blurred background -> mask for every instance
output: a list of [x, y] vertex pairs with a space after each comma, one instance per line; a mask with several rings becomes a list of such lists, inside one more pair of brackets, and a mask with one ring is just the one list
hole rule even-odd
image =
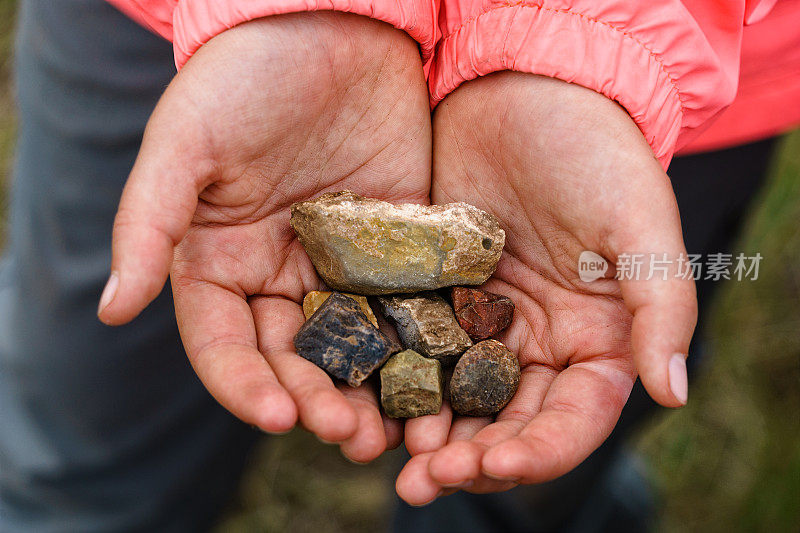
[[[716, 299], [708, 343], [712, 353], [691, 384], [689, 406], [678, 411], [661, 410], [640, 430], [634, 444], [641, 455], [657, 494], [659, 509], [658, 531], [760, 531], [779, 532], [800, 531], [800, 131], [783, 138], [768, 184], [750, 215], [735, 251], [764, 256], [758, 281], [728, 283]], [[382, 531], [390, 519], [394, 495], [393, 480], [402, 453], [393, 451], [367, 467], [346, 462], [335, 447], [326, 446], [299, 430], [264, 442], [255, 455], [234, 502], [217, 530], [221, 532], [265, 531], [322, 532]], [[0, 246], [4, 243], [15, 127], [11, 79], [15, 0], [0, 0]]]

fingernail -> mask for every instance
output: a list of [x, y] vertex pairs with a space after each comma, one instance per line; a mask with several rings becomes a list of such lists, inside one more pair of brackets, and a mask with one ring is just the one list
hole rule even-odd
[[103, 291], [98, 306], [98, 314], [102, 312], [111, 302], [114, 298], [119, 285], [119, 277], [116, 271], [112, 271]]
[[256, 425], [250, 424], [251, 429], [259, 432], [265, 435], [274, 436], [280, 436], [285, 435], [291, 432], [293, 428], [283, 431], [271, 431], [263, 429]]
[[340, 447], [340, 452], [345, 459], [349, 462], [353, 464], [361, 466], [368, 465], [370, 461], [359, 461], [352, 458], [345, 454], [345, 453]]
[[676, 353], [672, 355], [668, 366], [669, 384], [672, 393], [679, 402], [683, 405], [687, 404], [688, 394], [688, 380], [685, 359], [685, 355]]
[[471, 488], [474, 484], [474, 480], [467, 480], [462, 482], [454, 484], [451, 484], [443, 485], [448, 488], [459, 489], [467, 489]]
[[484, 475], [489, 478], [496, 481], [509, 482], [519, 483], [521, 478], [510, 476], [499, 476], [483, 471]]
[[444, 491], [445, 490], [440, 490], [432, 499], [424, 503], [418, 504], [408, 504], [412, 506], [412, 507], [419, 508], [427, 506], [433, 503], [437, 499], [443, 495]]

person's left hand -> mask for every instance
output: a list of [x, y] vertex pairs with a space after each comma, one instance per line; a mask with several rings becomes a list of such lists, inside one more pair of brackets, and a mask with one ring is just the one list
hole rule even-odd
[[[410, 504], [421, 505], [458, 488], [478, 493], [506, 490], [520, 483], [539, 483], [553, 479], [576, 467], [609, 436], [628, 397], [638, 372], [649, 394], [663, 406], [678, 407], [687, 400], [685, 359], [697, 315], [693, 280], [674, 276], [677, 263], [671, 263], [665, 280], [660, 272], [650, 280], [644, 263], [640, 280], [613, 280], [615, 260], [624, 253], [665, 253], [673, 261], [685, 252], [676, 202], [669, 180], [631, 118], [616, 103], [591, 90], [552, 79], [507, 71], [465, 83], [438, 106], [434, 118], [434, 158], [431, 197], [434, 204], [464, 200], [496, 215], [507, 233], [506, 246], [496, 272], [484, 288], [508, 296], [517, 304], [512, 326], [498, 337], [518, 356], [522, 371], [518, 392], [496, 418], [455, 417], [445, 403], [440, 414], [409, 420], [406, 425], [406, 447], [413, 456], [397, 479], [397, 493]], [[583, 250], [595, 251], [611, 262], [606, 277], [590, 282], [580, 280], [577, 261]]]

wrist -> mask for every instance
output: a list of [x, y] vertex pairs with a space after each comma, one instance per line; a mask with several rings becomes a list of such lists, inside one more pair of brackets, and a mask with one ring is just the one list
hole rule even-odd
[[[596, 169], [599, 159], [606, 158], [614, 162], [618, 169], [637, 167], [651, 168], [656, 161], [646, 140], [634, 121], [622, 107], [609, 98], [590, 89], [549, 77], [510, 71], [502, 71], [464, 83], [441, 102], [434, 114], [434, 129], [437, 142], [462, 145], [462, 150], [439, 150], [448, 153], [467, 153], [469, 157], [482, 157], [487, 160], [472, 163], [495, 169], [490, 179], [500, 182], [518, 181], [521, 187], [530, 187], [535, 169], [531, 169], [531, 160], [540, 165], [554, 165], [579, 175], [578, 166]], [[503, 149], [503, 168], [491, 163], [494, 153], [485, 149], [487, 139]], [[463, 135], [464, 124], [469, 124], [470, 135]], [[585, 179], [596, 179], [592, 172]], [[453, 124], [462, 124], [455, 130]]]
[[274, 70], [276, 83], [280, 83], [284, 77], [291, 78], [301, 76], [309, 79], [332, 80], [346, 79], [352, 82], [375, 71], [377, 61], [390, 63], [397, 68], [422, 70], [416, 43], [408, 34], [378, 20], [343, 12], [323, 11], [271, 16], [243, 23], [223, 32], [209, 40], [186, 64], [185, 68], [191, 70], [198, 64], [207, 62], [213, 57], [214, 62], [230, 65], [239, 65], [243, 69]]

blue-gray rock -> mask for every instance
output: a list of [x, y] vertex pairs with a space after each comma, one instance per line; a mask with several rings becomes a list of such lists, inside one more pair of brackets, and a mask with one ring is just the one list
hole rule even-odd
[[333, 293], [302, 326], [294, 338], [295, 349], [299, 355], [319, 366], [335, 377], [346, 381], [351, 387], [358, 387], [366, 378], [383, 365], [392, 354], [400, 350], [399, 346], [373, 325], [355, 300], [340, 293]]

